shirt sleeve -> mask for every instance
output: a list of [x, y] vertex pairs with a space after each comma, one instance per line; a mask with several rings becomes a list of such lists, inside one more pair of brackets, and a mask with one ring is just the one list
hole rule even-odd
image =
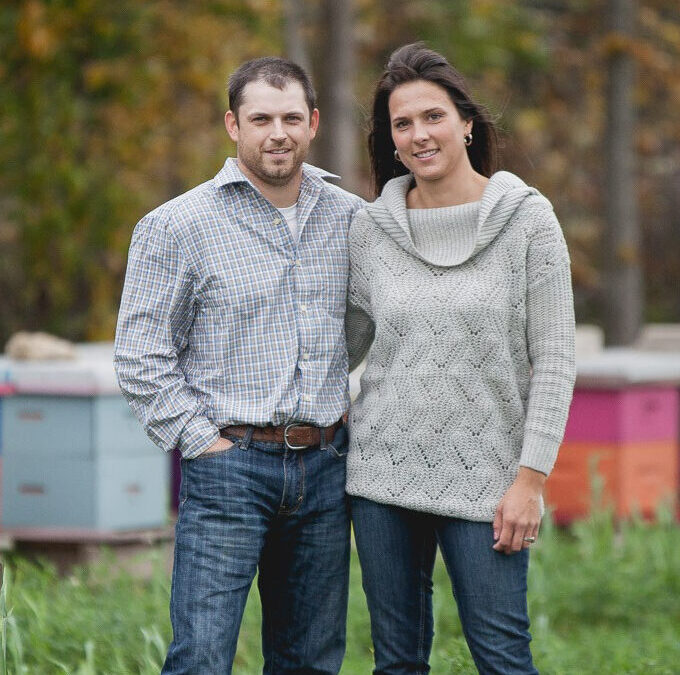
[[360, 235], [360, 215], [356, 215], [350, 230], [349, 242], [350, 264], [347, 305], [345, 317], [345, 328], [350, 371], [354, 370], [364, 359], [373, 341], [375, 332], [375, 325], [370, 312], [370, 299], [368, 279], [370, 274], [369, 263], [366, 253], [368, 248], [366, 243]]
[[136, 226], [132, 239], [115, 340], [114, 361], [119, 384], [134, 413], [143, 425], [148, 436], [167, 453], [177, 447], [186, 459], [200, 454], [217, 440], [220, 431], [206, 416], [207, 406], [188, 384], [178, 362], [178, 357], [187, 345], [194, 318], [194, 301], [193, 280], [190, 268], [163, 218], [149, 214]]
[[527, 341], [532, 373], [523, 445], [520, 464], [548, 475], [553, 468], [564, 433], [575, 381], [575, 322], [569, 256], [559, 223], [552, 212], [543, 210], [531, 235], [527, 256]]

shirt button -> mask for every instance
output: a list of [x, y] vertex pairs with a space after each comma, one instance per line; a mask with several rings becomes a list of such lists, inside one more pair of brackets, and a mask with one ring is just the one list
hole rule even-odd
[[306, 394], [301, 396], [302, 400], [306, 402], [311, 402], [311, 396]]
[[273, 225], [278, 225], [283, 221], [279, 218], [276, 218], [273, 222]]
[[303, 312], [307, 312], [307, 306], [305, 304], [301, 304], [300, 306], [300, 310]]
[[301, 354], [303, 360], [309, 360], [310, 356], [310, 354], [305, 352]]
[[297, 261], [296, 259], [295, 265], [296, 267], [301, 268], [302, 266], [302, 262], [298, 259]]

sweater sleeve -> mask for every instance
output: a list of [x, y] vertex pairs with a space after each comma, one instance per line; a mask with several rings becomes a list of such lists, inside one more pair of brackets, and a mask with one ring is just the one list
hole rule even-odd
[[533, 222], [535, 226], [531, 232], [527, 256], [527, 341], [529, 357], [532, 365], [532, 374], [520, 465], [535, 469], [548, 475], [553, 468], [563, 436], [570, 405], [575, 377], [575, 325], [569, 256], [560, 226], [552, 211], [540, 210]]
[[350, 371], [354, 370], [364, 359], [373, 341], [375, 332], [375, 325], [371, 315], [369, 287], [370, 263], [368, 255], [368, 247], [361, 221], [363, 212], [359, 212], [355, 217], [350, 230], [349, 241], [350, 265], [347, 305], [345, 319], [345, 327]]

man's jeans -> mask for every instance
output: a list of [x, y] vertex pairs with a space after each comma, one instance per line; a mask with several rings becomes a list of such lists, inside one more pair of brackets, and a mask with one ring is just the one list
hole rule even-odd
[[251, 583], [259, 567], [258, 585], [263, 608], [262, 639], [265, 674], [328, 675], [338, 673], [344, 655], [349, 565], [349, 516], [347, 499], [344, 492], [347, 433], [344, 427], [337, 431], [331, 444], [298, 451], [286, 449], [283, 445], [232, 438], [236, 444], [228, 450], [182, 462], [182, 477], [170, 609], [174, 637], [162, 673], [167, 674], [220, 675], [231, 673], [242, 616]]
[[375, 675], [425, 674], [430, 672], [428, 662], [433, 639], [432, 576], [437, 544], [441, 550], [451, 581], [465, 637], [479, 672], [485, 674], [535, 674], [530, 649], [529, 622], [526, 603], [528, 549], [509, 556], [493, 550], [492, 523], [467, 521], [412, 511], [352, 497], [352, 516], [364, 587], [370, 612], [372, 636], [375, 650]]

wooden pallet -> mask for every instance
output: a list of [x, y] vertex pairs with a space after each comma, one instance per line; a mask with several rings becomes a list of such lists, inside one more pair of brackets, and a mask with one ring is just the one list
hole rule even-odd
[[136, 575], [147, 576], [152, 572], [146, 562], [136, 566], [135, 560], [152, 547], [162, 549], [166, 560], [170, 559], [174, 537], [174, 525], [170, 523], [167, 527], [130, 531], [102, 531], [68, 528], [17, 528], [0, 530], [0, 550], [15, 552], [24, 557], [36, 560], [46, 560], [55, 565], [61, 574], [67, 574], [73, 566], [87, 565], [100, 561], [105, 551], [112, 552], [116, 561]]

